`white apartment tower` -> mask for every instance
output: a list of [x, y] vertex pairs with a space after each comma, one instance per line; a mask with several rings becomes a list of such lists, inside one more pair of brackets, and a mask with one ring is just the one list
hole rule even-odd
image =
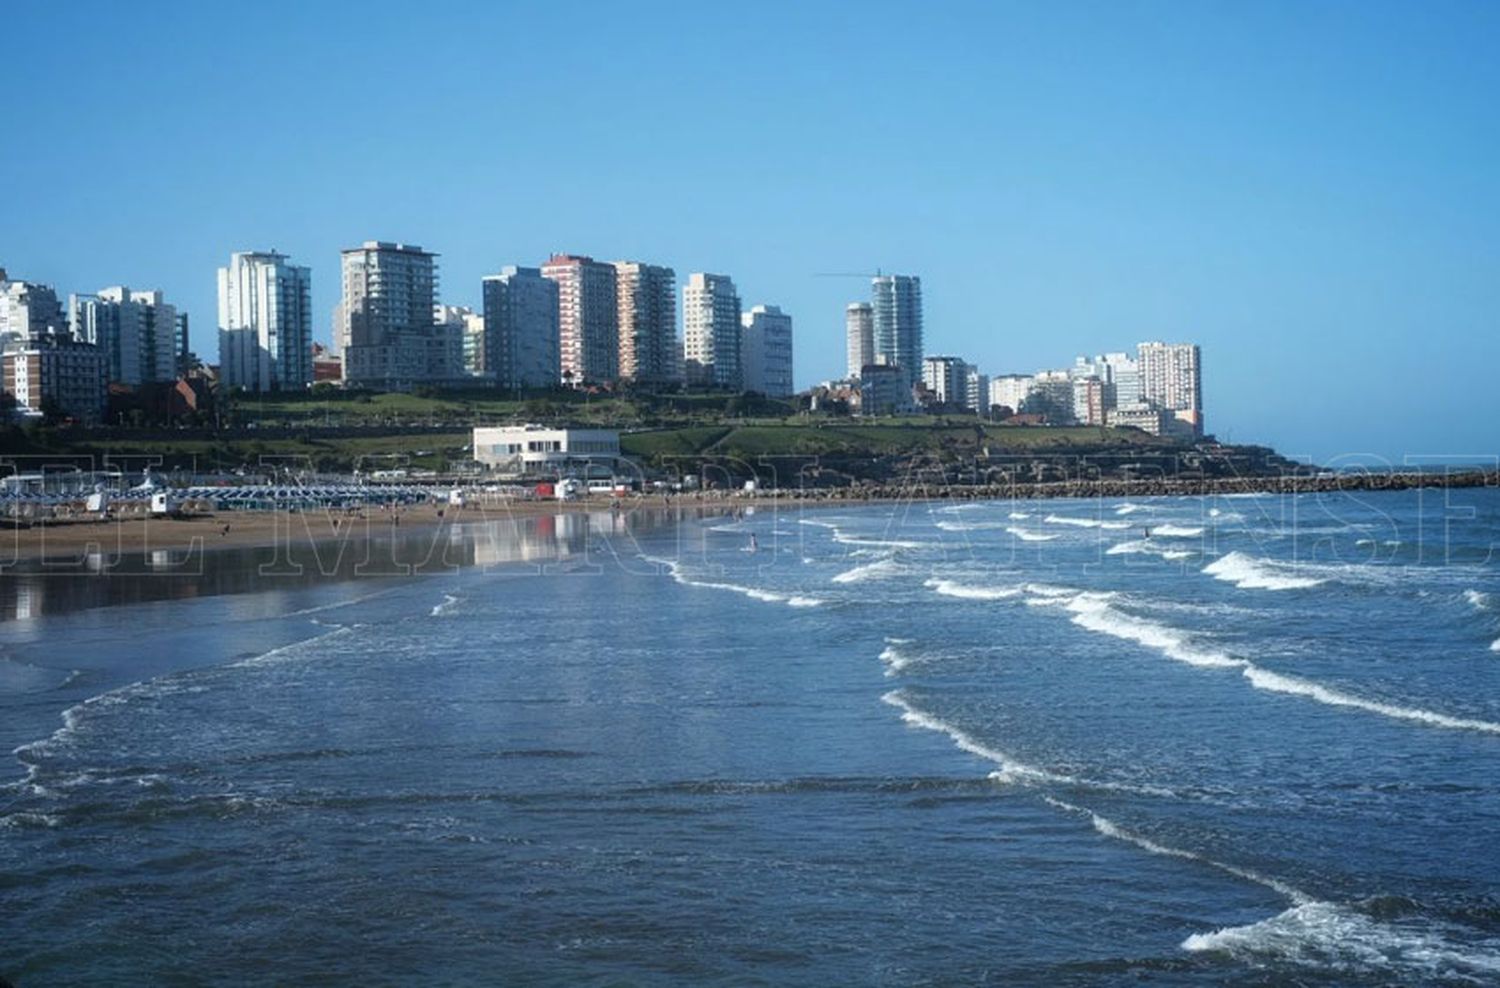
[[788, 397], [793, 394], [793, 343], [792, 318], [777, 306], [757, 305], [742, 316], [740, 363], [744, 390], [758, 393], [771, 397]]
[[553, 255], [540, 269], [542, 276], [555, 282], [558, 288], [559, 320], [560, 372], [562, 382], [574, 385], [614, 382], [619, 376], [619, 318], [616, 268], [612, 265], [596, 261], [586, 255]]
[[851, 380], [859, 378], [864, 367], [875, 364], [874, 327], [873, 307], [870, 303], [856, 302], [846, 306], [847, 359], [846, 366], [846, 376]]
[[452, 355], [447, 332], [437, 329], [433, 317], [437, 290], [436, 255], [413, 245], [368, 240], [359, 247], [342, 251], [342, 297], [337, 317], [336, 342], [343, 354], [345, 382], [401, 391], [421, 381], [456, 377], [459, 371], [448, 363]]
[[0, 350], [22, 345], [38, 337], [66, 332], [67, 324], [55, 291], [51, 286], [21, 281], [9, 281], [4, 269], [0, 267]]
[[1203, 433], [1200, 350], [1197, 344], [1170, 344], [1159, 342], [1143, 342], [1138, 345], [1138, 359], [1141, 399], [1173, 414], [1180, 421], [1190, 425], [1197, 436]]
[[902, 367], [911, 383], [918, 380], [922, 371], [923, 329], [921, 286], [920, 277], [904, 275], [879, 275], [872, 280], [873, 340], [877, 362]]
[[273, 252], [233, 252], [227, 267], [218, 269], [220, 381], [224, 386], [254, 392], [303, 389], [312, 381], [312, 322], [310, 298], [310, 268], [289, 263], [288, 256]]
[[619, 343], [619, 378], [644, 383], [661, 384], [676, 380], [676, 272], [670, 267], [634, 262], [615, 262]]
[[483, 279], [483, 335], [479, 368], [482, 373], [493, 376], [498, 386], [507, 389], [538, 389], [554, 387], [561, 379], [559, 348], [559, 283], [543, 276], [539, 268], [506, 266], [499, 273]]
[[160, 291], [135, 291], [119, 286], [102, 290], [94, 295], [69, 295], [68, 316], [72, 334], [75, 338], [98, 346], [105, 358], [107, 380], [133, 386], [175, 380], [179, 369], [178, 336], [181, 321], [175, 307], [166, 303]]
[[962, 406], [966, 403], [968, 365], [960, 358], [952, 356], [928, 356], [922, 362], [922, 380], [938, 404]]
[[684, 289], [684, 339], [686, 374], [689, 384], [739, 390], [743, 385], [740, 365], [741, 301], [731, 279], [725, 275], [693, 273]]

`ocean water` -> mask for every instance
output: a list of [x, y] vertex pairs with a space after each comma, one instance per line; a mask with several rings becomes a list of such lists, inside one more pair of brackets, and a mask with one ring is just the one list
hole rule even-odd
[[1387, 494], [894, 505], [757, 511], [741, 519], [583, 516], [465, 527], [416, 574], [336, 568], [326, 579], [244, 578], [248, 561], [225, 556], [199, 576], [0, 575], [0, 747], [16, 754], [0, 771], [0, 974], [22, 987], [71, 984], [1140, 984], [1329, 985], [1500, 984], [1500, 493], [1486, 490]]

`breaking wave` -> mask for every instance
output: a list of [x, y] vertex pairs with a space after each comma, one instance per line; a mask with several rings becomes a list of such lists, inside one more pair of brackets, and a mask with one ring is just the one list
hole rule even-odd
[[731, 583], [713, 581], [695, 580], [684, 574], [680, 563], [662, 558], [642, 555], [641, 559], [667, 568], [668, 574], [678, 583], [682, 585], [737, 593], [755, 600], [772, 603], [782, 603], [788, 606], [798, 608], [816, 607], [824, 603], [823, 599], [807, 596], [782, 593]]
[[1125, 521], [1105, 521], [1088, 518], [1050, 514], [1043, 519], [1048, 523], [1087, 528], [1094, 528], [1114, 530], [1122, 530], [1135, 527], [1132, 523]]
[[1256, 558], [1238, 551], [1233, 551], [1205, 566], [1203, 572], [1225, 582], [1233, 583], [1241, 589], [1285, 590], [1310, 588], [1326, 583], [1325, 578], [1298, 575], [1295, 566]]
[[1007, 532], [1022, 541], [1035, 542], [1051, 541], [1059, 537], [1054, 534], [1049, 534], [1030, 531], [1016, 526], [1008, 526], [1006, 529]]
[[831, 582], [843, 584], [855, 583], [864, 581], [889, 577], [898, 574], [901, 570], [901, 565], [894, 559], [889, 557], [870, 563], [854, 567], [832, 577]]

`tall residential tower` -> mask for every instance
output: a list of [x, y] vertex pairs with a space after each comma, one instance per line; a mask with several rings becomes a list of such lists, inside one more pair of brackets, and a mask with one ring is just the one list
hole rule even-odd
[[793, 353], [792, 318], [777, 306], [758, 305], [742, 315], [742, 330], [740, 360], [743, 389], [771, 397], [790, 397], [793, 393]]
[[538, 268], [509, 266], [483, 280], [483, 330], [478, 369], [504, 389], [538, 389], [555, 387], [560, 380], [559, 333], [559, 287], [556, 281], [544, 277]]
[[729, 276], [694, 272], [684, 288], [684, 340], [686, 375], [689, 384], [739, 390], [743, 385], [740, 363], [741, 319], [741, 301]]
[[919, 380], [922, 372], [923, 340], [923, 321], [920, 277], [904, 275], [879, 275], [872, 280], [873, 336], [877, 362], [901, 367], [911, 383]]
[[580, 255], [554, 255], [541, 268], [541, 275], [555, 282], [558, 288], [559, 313], [560, 374], [563, 381], [578, 386], [588, 383], [613, 383], [619, 376], [619, 317], [617, 297], [617, 278], [614, 266]]
[[676, 380], [676, 294], [675, 271], [670, 267], [634, 262], [615, 262], [619, 343], [619, 378], [642, 383], [661, 384]]
[[859, 378], [864, 367], [875, 363], [873, 308], [870, 303], [856, 302], [846, 306], [846, 326], [847, 344], [846, 377], [852, 380]]
[[258, 392], [303, 388], [312, 381], [310, 268], [291, 264], [287, 256], [274, 252], [238, 252], [231, 255], [229, 265], [218, 270], [220, 380], [224, 386]]
[[436, 327], [433, 316], [437, 285], [435, 255], [413, 245], [369, 240], [358, 247], [342, 251], [342, 298], [338, 312], [336, 342], [343, 353], [345, 382], [393, 390], [405, 390], [422, 381], [457, 377], [461, 371], [449, 365], [451, 353], [446, 333]]

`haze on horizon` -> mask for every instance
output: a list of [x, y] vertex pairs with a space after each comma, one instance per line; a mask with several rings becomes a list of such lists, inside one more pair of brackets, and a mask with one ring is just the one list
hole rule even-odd
[[1202, 344], [1207, 425], [1224, 440], [1270, 443], [1290, 456], [1480, 457], [1500, 454], [1498, 201], [1500, 8], [1490, 4], [912, 4], [707, 6], [688, 14], [669, 4], [506, 7], [476, 3], [255, 6], [20, 2], [5, 12], [12, 45], [0, 73], [11, 111], [0, 184], [12, 198], [0, 222], [0, 263], [15, 277], [55, 284], [61, 296], [117, 284], [160, 289], [191, 315], [195, 351], [214, 359], [215, 272], [233, 250], [276, 248], [311, 266], [317, 336], [326, 342], [338, 288], [337, 250], [367, 239], [402, 240], [439, 252], [443, 301], [478, 306], [481, 276], [561, 250], [732, 274], [746, 304], [777, 303], [795, 317], [797, 386], [842, 374], [844, 303], [867, 297], [867, 281], [817, 274], [882, 270], [923, 276], [927, 352], [959, 354], [989, 373], [1031, 372], [1153, 338]]

